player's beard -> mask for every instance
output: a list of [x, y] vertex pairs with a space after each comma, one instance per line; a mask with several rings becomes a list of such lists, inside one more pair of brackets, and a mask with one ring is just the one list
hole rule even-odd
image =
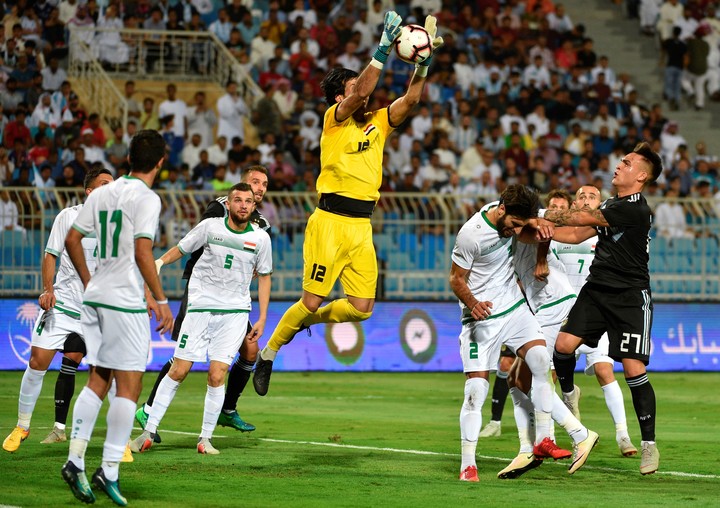
[[503, 238], [507, 238], [511, 237], [514, 233], [514, 228], [509, 228], [506, 220], [508, 215], [504, 215], [504, 216], [498, 219], [497, 229], [499, 237]]
[[366, 120], [365, 117], [367, 113], [367, 104], [363, 103], [357, 110], [356, 109], [352, 116], [353, 118], [357, 123], [364, 124]]
[[246, 225], [249, 220], [251, 213], [252, 212], [248, 212], [244, 214], [241, 212], [233, 213], [235, 212], [230, 211], [229, 214], [232, 221], [236, 226]]

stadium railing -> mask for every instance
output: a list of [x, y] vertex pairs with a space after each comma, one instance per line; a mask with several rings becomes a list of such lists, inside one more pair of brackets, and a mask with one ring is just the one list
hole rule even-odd
[[[113, 83], [111, 78], [156, 81], [201, 82], [212, 82], [224, 88], [231, 79], [239, 84], [240, 92], [248, 104], [252, 104], [263, 92], [246, 70], [221, 41], [212, 32], [165, 31], [76, 27], [70, 27], [69, 62], [69, 75], [76, 80], [76, 85], [91, 110], [100, 114], [103, 119], [109, 123], [113, 120], [121, 122], [124, 129], [127, 125], [127, 103], [122, 94]], [[125, 54], [121, 61], [111, 62], [102, 59], [106, 54], [101, 43], [102, 35], [111, 32], [118, 32], [123, 49], [116, 47], [112, 52]]]
[[[385, 193], [379, 202], [372, 220], [380, 275], [378, 298], [388, 300], [454, 300], [448, 281], [452, 249], [457, 232], [472, 213], [496, 196], [487, 197], [429, 194]], [[720, 206], [716, 200], [680, 199], [688, 213], [688, 225], [695, 231], [695, 238], [664, 238], [651, 231], [650, 262], [653, 295], [657, 301], [720, 301], [720, 246], [720, 222], [717, 217]], [[35, 296], [41, 292], [40, 263], [53, 220], [63, 207], [82, 202], [82, 189], [4, 188], [20, 210], [18, 224], [3, 231], [0, 240], [0, 296]], [[301, 293], [302, 265], [302, 247], [306, 222], [318, 202], [315, 193], [270, 192], [260, 210], [271, 222], [274, 264], [273, 299], [296, 299]], [[156, 257], [178, 242], [198, 222], [207, 204], [218, 194], [204, 191], [161, 191], [163, 207], [155, 248]], [[181, 277], [184, 262], [162, 268], [162, 277], [167, 293], [174, 298], [181, 296], [184, 286]], [[332, 295], [342, 294], [338, 283]], [[653, 207], [659, 202], [650, 198]]]

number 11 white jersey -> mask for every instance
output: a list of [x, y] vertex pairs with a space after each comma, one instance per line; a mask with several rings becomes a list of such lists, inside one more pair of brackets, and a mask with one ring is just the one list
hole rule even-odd
[[141, 180], [127, 175], [107, 185], [95, 189], [88, 197], [72, 227], [86, 235], [95, 233], [97, 240], [97, 267], [84, 294], [83, 303], [90, 306], [107, 308], [118, 311], [135, 313], [146, 312], [146, 306], [144, 298], [144, 281], [135, 260], [135, 241], [138, 237], [154, 240], [158, 224], [161, 207], [160, 198]]
[[551, 245], [551, 249], [557, 256], [564, 265], [569, 281], [577, 295], [585, 283], [592, 263], [595, 255], [595, 249], [598, 238], [595, 236], [579, 244], [568, 244], [552, 241]]

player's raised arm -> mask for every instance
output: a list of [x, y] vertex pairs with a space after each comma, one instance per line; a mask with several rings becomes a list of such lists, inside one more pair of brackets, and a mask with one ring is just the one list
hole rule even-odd
[[[426, 79], [429, 67], [432, 61], [432, 55], [417, 65], [416, 69], [405, 94], [394, 101], [389, 108], [389, 118], [391, 126], [399, 126], [407, 117], [420, 100]], [[437, 20], [433, 15], [427, 15], [425, 23], [425, 28], [429, 35], [433, 46], [433, 52], [443, 44], [443, 37], [437, 37]]]
[[383, 31], [379, 45], [371, 61], [359, 76], [355, 84], [350, 84], [344, 94], [344, 99], [340, 100], [335, 113], [336, 122], [342, 122], [351, 116], [366, 101], [375, 89], [383, 68], [392, 49], [393, 43], [400, 33], [401, 29], [402, 18], [394, 11], [389, 11], [385, 14]]

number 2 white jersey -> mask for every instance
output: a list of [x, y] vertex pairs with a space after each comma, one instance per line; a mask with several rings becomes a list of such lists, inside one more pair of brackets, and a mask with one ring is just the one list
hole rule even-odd
[[272, 273], [272, 249], [269, 235], [257, 225], [251, 223], [241, 232], [230, 229], [227, 218], [209, 218], [199, 223], [178, 243], [178, 247], [183, 254], [189, 254], [203, 247], [203, 252], [194, 267], [188, 285], [188, 301], [187, 312], [248, 312], [251, 308], [250, 285], [255, 271], [261, 276]]
[[[512, 238], [502, 238], [487, 217], [487, 212], [500, 203], [496, 201], [488, 204], [468, 220], [459, 231], [452, 254], [452, 261], [461, 268], [469, 271], [467, 283], [472, 294], [480, 301], [489, 301], [493, 303], [491, 318], [504, 314], [524, 303], [524, 298], [516, 282], [512, 258]], [[463, 314], [463, 319], [470, 318], [470, 310], [460, 303]]]
[[542, 309], [555, 305], [563, 301], [577, 296], [565, 273], [565, 268], [554, 252], [549, 252], [547, 257], [549, 270], [549, 275], [545, 281], [538, 281], [534, 276], [537, 258], [537, 244], [526, 244], [515, 240], [515, 253], [513, 259], [516, 272], [525, 292], [525, 296], [532, 311], [536, 314]]
[[146, 312], [146, 304], [144, 298], [144, 281], [135, 260], [135, 241], [138, 237], [154, 240], [158, 224], [161, 207], [160, 199], [142, 180], [129, 176], [125, 176], [105, 186], [95, 189], [88, 197], [73, 226], [77, 230], [86, 235], [95, 233], [97, 240], [97, 267], [84, 294], [83, 304], [98, 307], [103, 307], [124, 312]]
[[[65, 239], [83, 205], [81, 204], [63, 209], [56, 217], [53, 223], [45, 250], [45, 252], [60, 258], [60, 263], [53, 286], [56, 299], [56, 309], [74, 318], [79, 318], [82, 304], [84, 290], [82, 282], [65, 249]], [[82, 239], [82, 245], [87, 265], [91, 275], [96, 268], [95, 251], [97, 243], [95, 237], [91, 235]]]
[[578, 295], [580, 290], [585, 283], [592, 263], [595, 255], [595, 249], [597, 242], [597, 235], [577, 245], [573, 244], [568, 244], [552, 241], [551, 244], [551, 250], [564, 265], [566, 273], [575, 293]]

